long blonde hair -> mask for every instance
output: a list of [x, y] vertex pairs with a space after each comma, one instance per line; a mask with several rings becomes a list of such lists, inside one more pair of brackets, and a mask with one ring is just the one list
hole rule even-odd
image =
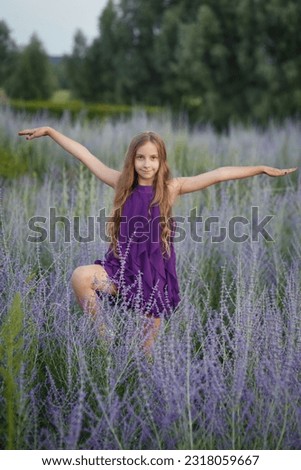
[[124, 166], [116, 188], [111, 219], [107, 226], [107, 231], [111, 241], [111, 245], [114, 253], [118, 258], [118, 252], [117, 250], [122, 211], [124, 205], [127, 199], [138, 184], [138, 175], [135, 169], [134, 164], [135, 158], [138, 148], [148, 142], [154, 143], [158, 151], [159, 163], [159, 169], [155, 176], [153, 184], [154, 190], [154, 196], [150, 204], [150, 208], [158, 203], [160, 212], [162, 252], [164, 254], [170, 255], [170, 239], [172, 230], [171, 207], [167, 182], [170, 178], [170, 171], [167, 162], [167, 156], [165, 144], [160, 136], [153, 132], [143, 132], [134, 137], [129, 146], [125, 156]]

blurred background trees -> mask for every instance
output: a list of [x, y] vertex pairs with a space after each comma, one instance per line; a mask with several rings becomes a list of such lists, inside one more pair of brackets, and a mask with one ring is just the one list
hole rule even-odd
[[11, 37], [10, 31], [8, 27], [4, 21], [0, 20], [0, 87], [4, 87], [9, 79], [9, 78], [13, 73], [13, 68], [15, 60], [15, 56], [17, 52], [17, 47], [16, 45]]
[[14, 62], [14, 71], [11, 78], [6, 81], [6, 86], [9, 96], [20, 99], [29, 100], [33, 100], [49, 99], [52, 94], [54, 87], [54, 79], [51, 73], [51, 67], [46, 53], [43, 48], [42, 44], [36, 35], [33, 35], [30, 40], [29, 44], [20, 52], [15, 55]]
[[266, 124], [271, 119], [281, 121], [288, 117], [300, 117], [301, 99], [301, 36], [299, 32], [301, 21], [301, 2], [297, 0], [270, 0], [266, 2], [254, 0], [109, 0], [100, 16], [97, 36], [90, 45], [81, 31], [75, 32], [73, 52], [48, 68], [43, 49], [36, 36], [23, 51], [18, 51], [5, 24], [0, 21], [0, 84], [10, 96], [28, 99], [50, 96], [53, 87], [70, 89], [73, 97], [90, 103], [105, 102], [112, 104], [135, 104], [167, 106], [176, 111], [186, 110], [193, 122], [209, 122], [221, 130], [231, 122]]

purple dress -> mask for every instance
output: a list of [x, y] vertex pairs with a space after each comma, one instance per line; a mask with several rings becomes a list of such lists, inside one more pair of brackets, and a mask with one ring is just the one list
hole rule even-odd
[[160, 211], [158, 205], [153, 206], [149, 215], [149, 206], [154, 194], [154, 190], [152, 186], [137, 185], [124, 204], [120, 226], [119, 239], [119, 248], [120, 258], [116, 257], [110, 247], [103, 260], [96, 260], [93, 264], [99, 264], [103, 266], [112, 282], [117, 286], [118, 292], [130, 308], [137, 308], [145, 314], [151, 314], [156, 317], [162, 315], [169, 317], [180, 301], [178, 281], [176, 271], [176, 261], [174, 247], [171, 240], [171, 255], [162, 254], [161, 243]]

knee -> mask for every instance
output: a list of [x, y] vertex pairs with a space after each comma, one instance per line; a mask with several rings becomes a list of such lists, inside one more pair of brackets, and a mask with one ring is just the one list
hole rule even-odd
[[84, 287], [88, 284], [88, 280], [86, 272], [84, 267], [82, 266], [76, 267], [72, 274], [71, 279], [71, 283], [74, 290], [78, 290], [80, 287]]

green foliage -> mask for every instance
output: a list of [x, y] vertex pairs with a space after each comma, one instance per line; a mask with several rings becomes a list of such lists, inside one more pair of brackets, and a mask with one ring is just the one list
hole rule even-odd
[[[38, 101], [10, 100], [10, 106], [17, 111], [24, 111], [29, 114], [36, 114], [45, 111], [55, 117], [59, 118], [66, 112], [70, 113], [72, 118], [83, 117], [90, 119], [103, 119], [109, 117], [131, 116], [133, 109], [131, 106], [124, 105], [98, 104], [88, 104], [75, 100], [66, 102], [62, 102], [58, 100]], [[148, 114], [155, 114], [160, 112], [160, 107], [148, 106], [142, 109]]]
[[203, 123], [210, 122], [218, 129], [222, 130], [232, 122], [256, 122], [264, 126], [271, 118], [280, 122], [286, 118], [300, 115], [301, 103], [301, 69], [299, 24], [301, 20], [301, 6], [298, 0], [275, 0], [259, 3], [254, 0], [206, 0], [200, 1], [177, 0], [173, 1], [121, 0], [117, 4], [109, 0], [99, 19], [99, 35], [89, 47], [82, 33], [75, 36], [74, 51], [68, 59], [70, 64], [68, 78], [77, 97], [89, 101], [107, 101], [113, 103], [137, 103], [167, 105], [176, 110], [187, 110], [192, 122]]
[[21, 146], [16, 149], [13, 149], [3, 141], [0, 145], [0, 177], [11, 179], [17, 178], [25, 174], [29, 174], [34, 177], [38, 177], [41, 181], [44, 177], [44, 175], [47, 168], [47, 164], [46, 159], [42, 156], [37, 154], [37, 151], [33, 145]]
[[16, 157], [16, 155], [8, 148], [0, 147], [0, 159], [1, 163], [0, 168], [0, 177], [8, 178], [11, 179], [22, 175], [29, 170], [27, 162]]
[[53, 84], [55, 91], [63, 89], [66, 90], [70, 88], [70, 83], [68, 83], [66, 67], [66, 57], [64, 56], [62, 57], [49, 57], [49, 62], [50, 62], [52, 78]]
[[187, 176], [189, 173], [189, 165], [190, 167], [188, 160], [188, 143], [187, 138], [181, 136], [175, 141], [174, 155], [176, 166], [179, 170], [180, 174], [183, 176]]
[[19, 55], [14, 72], [10, 80], [7, 84], [7, 91], [10, 97], [18, 99], [31, 100], [47, 99], [51, 96], [53, 89], [52, 75], [49, 61], [46, 53], [43, 48], [41, 43], [37, 37], [33, 35], [29, 43]]
[[[229, 128], [230, 123], [257, 124], [264, 126], [271, 120], [281, 124], [286, 118], [299, 118], [301, 107], [301, 37], [299, 33], [301, 18], [301, 5], [299, 0], [272, 0], [268, 2], [257, 2], [253, 0], [180, 0], [122, 0], [116, 1], [108, 0], [98, 20], [98, 35], [90, 44], [80, 29], [75, 33], [72, 53], [57, 61], [48, 59], [39, 40], [34, 36], [24, 50], [18, 50], [11, 38], [9, 29], [4, 22], [0, 22], [0, 84], [11, 98], [27, 100], [43, 100], [49, 98], [54, 88], [69, 89], [74, 100], [82, 100], [87, 103], [103, 103], [137, 105], [162, 106], [187, 113], [191, 122], [199, 124], [210, 123], [220, 131]], [[103, 111], [89, 107], [86, 113], [99, 117]], [[79, 112], [79, 104], [75, 101], [70, 105], [72, 114]], [[56, 115], [61, 115], [61, 110], [52, 111]]]
[[1, 63], [0, 70], [0, 86], [4, 86], [13, 71], [16, 55], [16, 46], [10, 35], [10, 31], [8, 27], [4, 21], [0, 19], [0, 65]]
[[[119, 37], [117, 15], [113, 4], [110, 0], [99, 19], [99, 26], [100, 38], [96, 38], [88, 49], [86, 59], [85, 66], [87, 81], [89, 85], [87, 89], [88, 97], [88, 101], [95, 100], [100, 102], [119, 103], [129, 103], [127, 99], [123, 96], [122, 90], [124, 85], [122, 75], [116, 81], [116, 70], [120, 68], [120, 61], [122, 58], [118, 56], [119, 43]], [[112, 51], [116, 51], [118, 54], [112, 54]], [[96, 81], [93, 77], [97, 77]]]
[[24, 344], [22, 335], [24, 315], [21, 303], [21, 297], [20, 292], [16, 293], [11, 307], [0, 329], [0, 376], [3, 383], [4, 395], [6, 411], [5, 422], [6, 434], [6, 449], [14, 449], [17, 430], [16, 425], [18, 418], [18, 401], [19, 397], [18, 384], [18, 377], [23, 361], [23, 348]]
[[86, 67], [85, 65], [87, 53], [87, 42], [85, 37], [79, 29], [74, 36], [74, 44], [73, 48], [72, 55], [65, 58], [64, 62], [65, 62], [66, 73], [68, 77], [70, 88], [74, 97], [86, 99], [90, 97], [87, 93], [87, 84]]
[[63, 103], [65, 104], [70, 101], [71, 96], [70, 95], [70, 90], [64, 89], [57, 89], [53, 94], [51, 98], [51, 101], [58, 103]]

